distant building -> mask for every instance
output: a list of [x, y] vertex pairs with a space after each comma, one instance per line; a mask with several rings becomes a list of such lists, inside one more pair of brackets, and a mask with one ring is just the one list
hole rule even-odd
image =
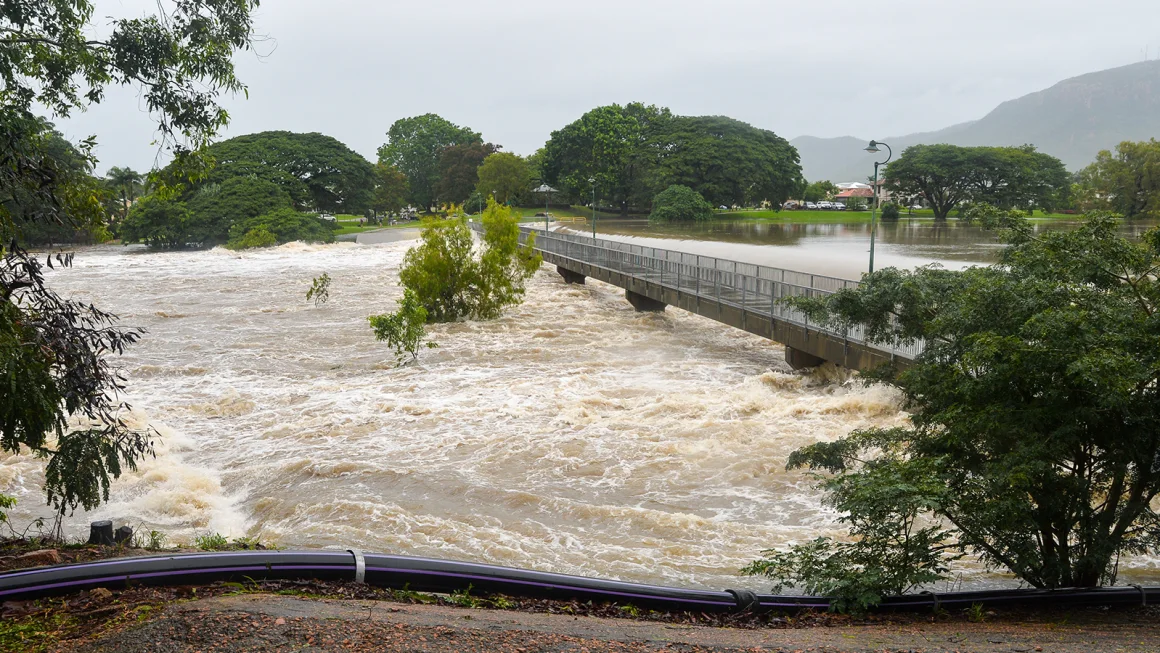
[[864, 188], [850, 188], [839, 193], [835, 196], [834, 200], [839, 201], [849, 206], [851, 200], [869, 200], [873, 198], [874, 194], [871, 188], [867, 185], [863, 184]]
[[883, 204], [892, 201], [892, 193], [886, 185], [886, 179], [879, 179], [877, 183], [877, 190], [878, 202]]

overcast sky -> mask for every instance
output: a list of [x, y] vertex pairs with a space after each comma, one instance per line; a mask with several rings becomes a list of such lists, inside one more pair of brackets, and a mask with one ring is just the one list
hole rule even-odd
[[[256, 31], [270, 39], [235, 58], [250, 96], [225, 99], [233, 123], [222, 137], [275, 129], [331, 134], [372, 160], [393, 120], [430, 111], [472, 128], [511, 152], [531, 154], [556, 130], [598, 105], [636, 101], [666, 106], [683, 115], [725, 114], [790, 138], [802, 135], [880, 138], [936, 129], [983, 116], [1000, 102], [1040, 90], [1066, 78], [1160, 56], [1160, 0], [678, 0], [264, 0], [256, 16]], [[133, 90], [110, 91], [103, 104], [58, 125], [72, 139], [97, 134], [101, 171], [118, 164], [148, 170], [155, 160], [154, 127]], [[155, 0], [95, 0], [97, 21], [155, 11]]]

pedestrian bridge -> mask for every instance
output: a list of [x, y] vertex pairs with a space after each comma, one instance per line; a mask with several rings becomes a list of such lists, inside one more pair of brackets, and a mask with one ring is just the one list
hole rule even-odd
[[923, 342], [907, 346], [889, 346], [866, 342], [860, 325], [845, 332], [813, 323], [800, 311], [778, 301], [793, 296], [819, 297], [860, 285], [855, 281], [589, 237], [521, 227], [521, 242], [526, 242], [528, 233], [536, 233], [535, 247], [568, 283], [582, 283], [589, 277], [624, 288], [627, 300], [639, 311], [662, 311], [670, 305], [778, 342], [786, 346], [786, 360], [795, 368], [814, 367], [826, 360], [850, 369], [867, 370], [892, 362], [905, 365], [922, 351]]

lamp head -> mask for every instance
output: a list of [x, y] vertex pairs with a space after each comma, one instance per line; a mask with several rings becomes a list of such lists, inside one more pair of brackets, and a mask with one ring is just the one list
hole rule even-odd
[[593, 178], [589, 178], [589, 180], [588, 180], [590, 184], [594, 184], [595, 183], [595, 179]]
[[877, 141], [871, 140], [869, 146], [864, 150], [870, 153], [876, 153], [880, 152]]

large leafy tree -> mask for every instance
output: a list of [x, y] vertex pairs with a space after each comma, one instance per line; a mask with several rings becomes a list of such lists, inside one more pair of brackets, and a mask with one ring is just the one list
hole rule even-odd
[[379, 162], [375, 167], [375, 187], [374, 196], [371, 207], [373, 214], [376, 218], [385, 213], [397, 213], [405, 206], [409, 192], [409, 187], [406, 176], [402, 171], [395, 167]]
[[553, 132], [543, 151], [540, 163], [542, 179], [573, 197], [587, 197], [592, 187], [591, 178], [607, 200], [620, 206], [623, 212], [648, 205], [654, 193], [648, 183], [648, 175], [655, 165], [656, 155], [651, 150], [655, 146], [650, 136], [672, 118], [670, 110], [640, 103], [632, 103], [624, 106], [614, 104], [593, 109], [562, 129]]
[[283, 131], [269, 131], [240, 136], [213, 144], [205, 150], [213, 158], [214, 166], [206, 179], [206, 183], [220, 183], [235, 177], [253, 176], [276, 183], [284, 189], [298, 209], [328, 212], [361, 213], [372, 205], [376, 174], [371, 163], [335, 138], [318, 133], [298, 133]]
[[521, 201], [531, 189], [531, 175], [527, 162], [520, 156], [510, 153], [496, 153], [487, 157], [478, 170], [478, 181], [476, 188], [479, 194], [484, 197], [494, 194], [497, 201], [504, 204]]
[[498, 151], [499, 146], [489, 143], [472, 142], [448, 146], [440, 151], [438, 160], [439, 180], [436, 189], [436, 199], [442, 203], [462, 205], [474, 191], [479, 179], [478, 170], [486, 158]]
[[945, 220], [952, 209], [971, 198], [972, 187], [970, 178], [965, 174], [970, 170], [971, 164], [967, 148], [949, 145], [915, 145], [906, 149], [898, 159], [888, 165], [886, 175], [887, 185], [893, 193], [903, 196], [922, 196], [931, 207], [936, 219]]
[[1027, 210], [1038, 208], [1049, 211], [1066, 203], [1070, 188], [1070, 177], [1063, 163], [1056, 158], [1036, 151], [1033, 146], [1013, 147], [965, 147], [941, 144], [937, 145], [918, 145], [907, 148], [898, 159], [889, 165], [886, 172], [887, 186], [901, 197], [923, 197], [933, 210], [937, 219], [946, 219], [951, 210], [963, 203], [987, 203], [1001, 208]]
[[779, 206], [804, 184], [796, 148], [774, 133], [722, 116], [676, 117], [664, 124], [650, 139], [650, 152], [655, 152], [657, 165], [652, 180], [655, 187], [663, 188], [676, 184], [690, 187], [715, 206], [750, 205], [766, 201]]
[[667, 109], [635, 103], [624, 106], [614, 105], [596, 108], [561, 130], [554, 132], [538, 162], [543, 179], [574, 197], [587, 197], [593, 180], [602, 197], [620, 206], [623, 212], [647, 208], [657, 193], [674, 184], [690, 187], [712, 203], [728, 205], [754, 203], [766, 200], [779, 204], [804, 184], [796, 149], [778, 135], [726, 117], [676, 117]]
[[465, 127], [458, 126], [435, 114], [427, 114], [397, 120], [388, 130], [388, 142], [378, 149], [379, 162], [396, 167], [406, 174], [410, 190], [409, 200], [423, 210], [429, 209], [436, 200], [440, 176], [439, 155], [444, 148], [461, 144], [482, 143], [481, 135]]
[[[233, 52], [251, 46], [251, 14], [258, 0], [178, 0], [157, 2], [158, 13], [137, 18], [93, 20], [93, 4], [86, 0], [13, 0], [0, 5], [0, 197], [13, 200], [0, 209], [0, 231], [6, 239], [18, 230], [18, 220], [80, 227], [104, 211], [94, 184], [69, 173], [45, 139], [44, 121], [32, 113], [41, 109], [62, 117], [101, 101], [108, 85], [136, 85], [143, 104], [158, 122], [161, 141], [174, 152], [180, 174], [205, 170], [197, 153], [229, 118], [216, 101], [220, 93], [244, 90], [234, 73]], [[138, 332], [115, 327], [115, 316], [95, 307], [59, 297], [45, 284], [42, 264], [14, 244], [4, 248], [0, 257], [0, 374], [6, 391], [0, 394], [0, 448], [13, 453], [28, 449], [48, 460], [44, 492], [61, 515], [79, 507], [92, 508], [108, 498], [110, 481], [153, 450], [148, 434], [130, 429], [118, 416], [125, 407], [117, 398], [123, 381], [106, 359], [137, 339]], [[76, 149], [92, 165], [91, 139]]]
[[[870, 379], [898, 388], [911, 418], [909, 427], [859, 430], [835, 442], [812, 445], [791, 455], [790, 466], [806, 466], [831, 474], [822, 486], [849, 523], [867, 525], [850, 546], [864, 553], [876, 548], [891, 554], [851, 556], [851, 550], [773, 552], [750, 571], [793, 581], [841, 582], [844, 576], [861, 573], [926, 582], [942, 574], [941, 552], [957, 550], [1012, 573], [1035, 588], [1092, 587], [1113, 579], [1120, 554], [1156, 553], [1160, 522], [1155, 505], [1160, 482], [1160, 228], [1132, 240], [1118, 235], [1116, 216], [1094, 213], [1075, 231], [1037, 234], [1021, 216], [985, 207], [972, 211], [988, 226], [1002, 226], [1008, 244], [998, 265], [953, 272], [932, 266], [911, 271], [886, 269], [867, 276], [859, 288], [841, 291], [827, 298], [794, 300], [816, 320], [841, 328], [863, 324], [869, 340], [880, 343], [926, 341], [925, 349], [910, 367], [878, 370]], [[829, 563], [831, 551], [860, 562], [859, 568]], [[922, 545], [909, 556], [896, 556], [916, 540]]]
[[1062, 161], [1049, 155], [1037, 152], [1033, 146], [1027, 145], [1020, 147], [979, 147], [967, 148], [967, 167], [962, 171], [969, 188], [969, 201], [988, 204], [1001, 208], [1027, 210], [1038, 208], [1049, 211], [1066, 203], [1070, 190], [1071, 177]]
[[1128, 218], [1160, 218], [1160, 141], [1153, 139], [1145, 142], [1124, 142], [1118, 145], [1114, 152], [1101, 151], [1095, 161], [1080, 173], [1080, 191], [1090, 198], [1090, 204], [1115, 210]]

